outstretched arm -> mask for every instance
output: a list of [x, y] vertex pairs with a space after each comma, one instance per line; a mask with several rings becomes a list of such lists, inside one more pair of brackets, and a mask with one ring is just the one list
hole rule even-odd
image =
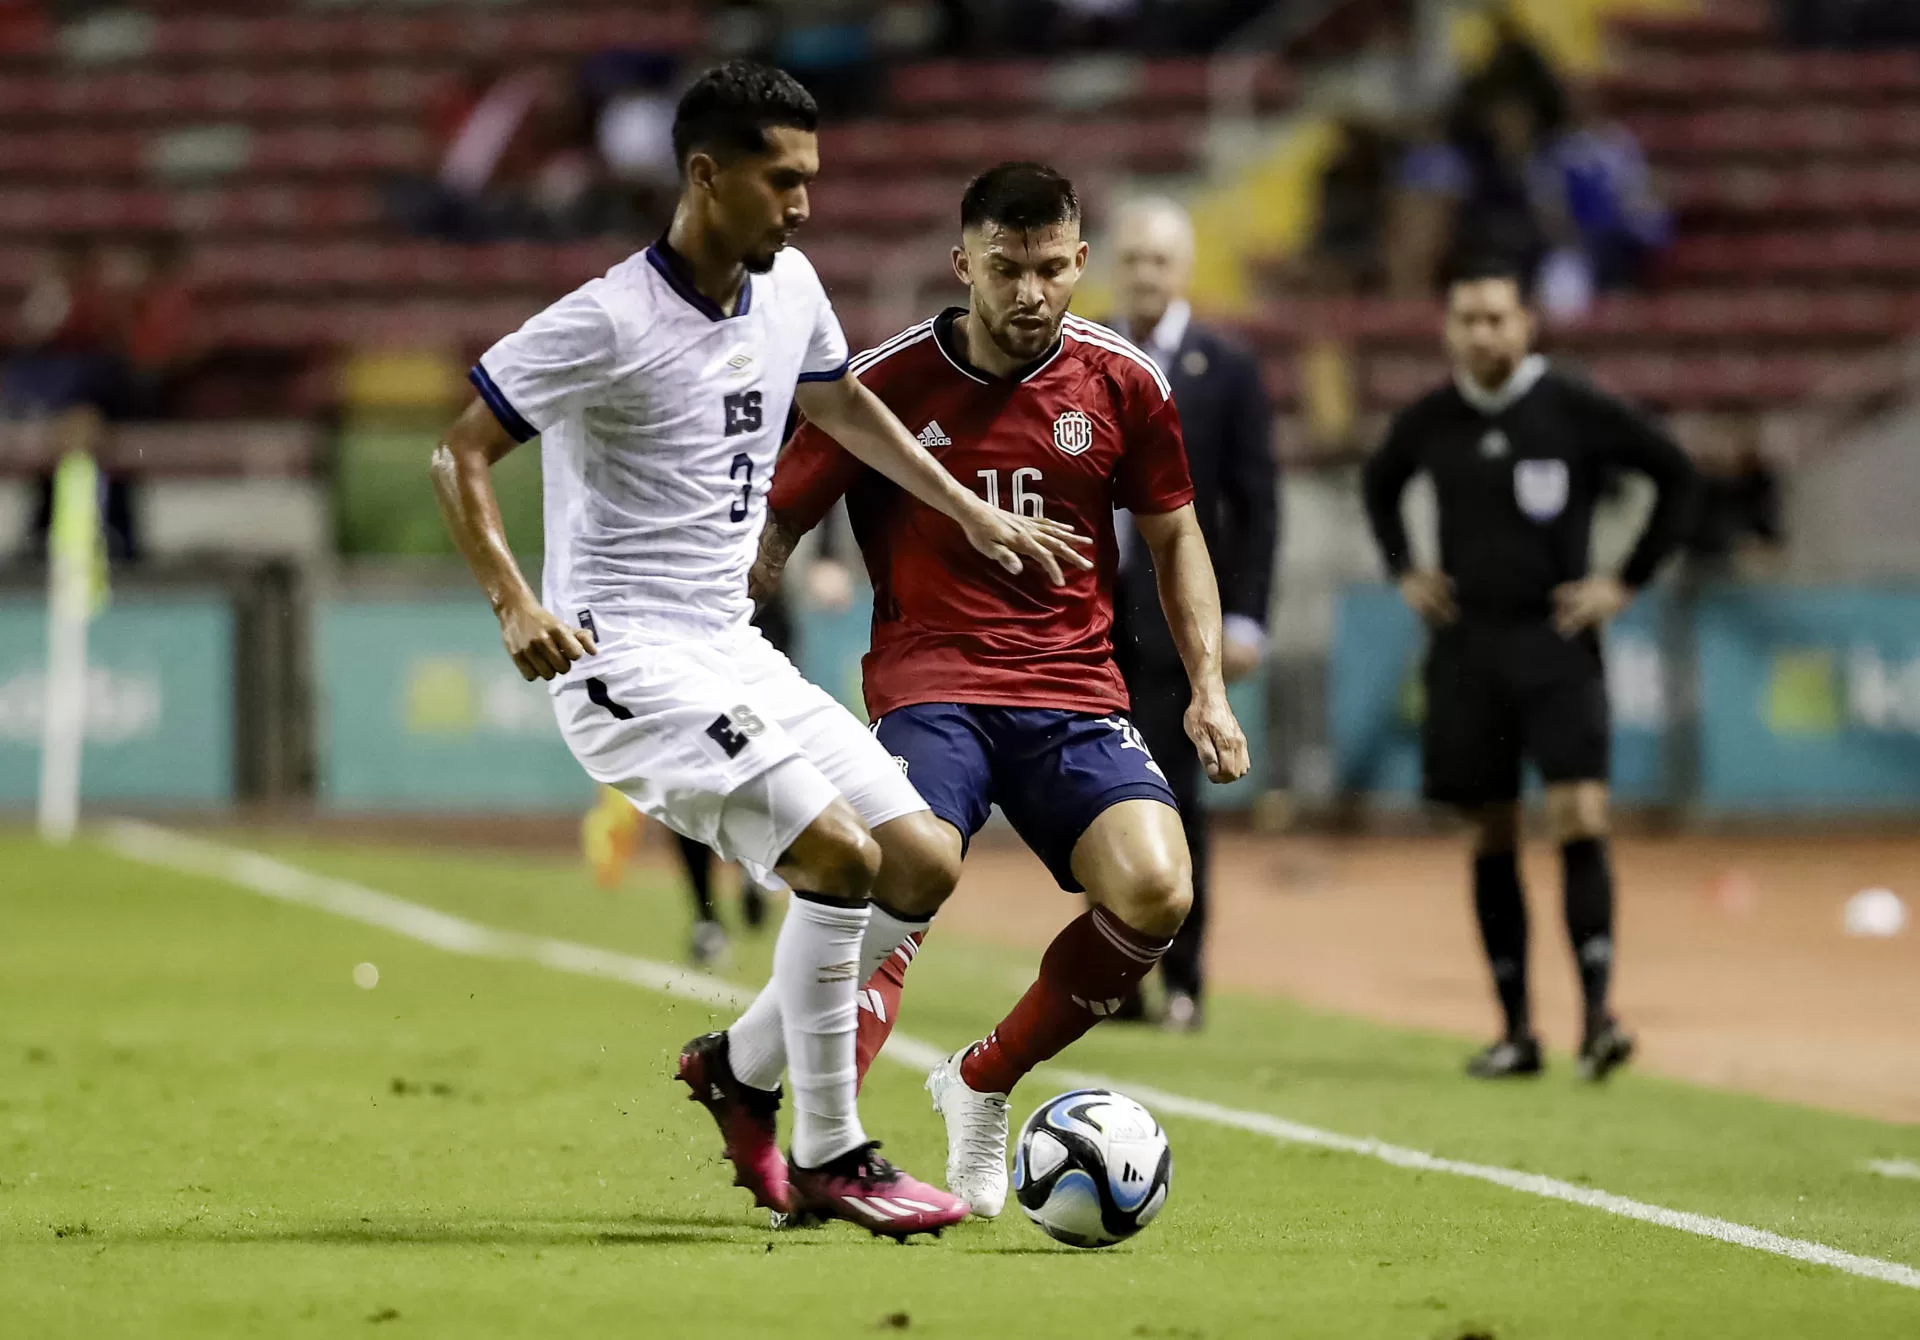
[[1191, 685], [1192, 696], [1183, 723], [1212, 782], [1228, 782], [1243, 776], [1249, 767], [1248, 744], [1227, 700], [1221, 662], [1222, 616], [1215, 571], [1191, 503], [1170, 513], [1134, 515], [1135, 524], [1152, 557], [1161, 604]]
[[569, 628], [543, 607], [520, 570], [508, 544], [489, 469], [517, 445], [490, 408], [476, 398], [453, 424], [431, 457], [430, 472], [436, 499], [451, 536], [500, 621], [505, 648], [526, 680], [549, 679], [566, 673], [571, 663], [598, 651], [590, 632]]
[[850, 374], [832, 381], [802, 382], [796, 390], [796, 402], [808, 421], [839, 442], [849, 453], [960, 525], [973, 547], [1016, 575], [1026, 559], [1037, 563], [1056, 586], [1063, 581], [1062, 562], [1090, 570], [1093, 562], [1078, 551], [1092, 542], [1059, 522], [1013, 515], [990, 505], [952, 478], [871, 390]]

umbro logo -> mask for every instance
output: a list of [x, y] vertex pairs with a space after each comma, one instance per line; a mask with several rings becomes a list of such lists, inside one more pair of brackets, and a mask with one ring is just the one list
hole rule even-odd
[[928, 448], [952, 446], [952, 439], [940, 426], [936, 419], [928, 423], [917, 436], [919, 443]]

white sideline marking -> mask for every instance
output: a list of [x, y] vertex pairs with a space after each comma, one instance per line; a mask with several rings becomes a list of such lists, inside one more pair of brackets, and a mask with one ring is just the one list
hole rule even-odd
[[[738, 1007], [750, 1001], [755, 992], [668, 965], [573, 942], [495, 929], [353, 883], [309, 872], [262, 855], [136, 822], [117, 822], [104, 829], [105, 844], [120, 855], [145, 863], [228, 882], [281, 901], [317, 908], [461, 955], [540, 964], [563, 972], [618, 981], [705, 1004]], [[1920, 1269], [1708, 1216], [1673, 1210], [1537, 1174], [1455, 1160], [1375, 1140], [1344, 1135], [1261, 1113], [1231, 1108], [1142, 1085], [1079, 1072], [1054, 1071], [1076, 1086], [1118, 1088], [1159, 1111], [1296, 1144], [1338, 1150], [1412, 1170], [1446, 1173], [1904, 1287], [1920, 1290]], [[928, 1042], [895, 1033], [882, 1054], [899, 1063], [925, 1071], [948, 1054]], [[1869, 1165], [1889, 1176], [1920, 1176], [1920, 1165], [1902, 1161]]]
[[1920, 1162], [1906, 1159], [1894, 1159], [1892, 1160], [1869, 1160], [1863, 1165], [1867, 1171], [1889, 1178], [1912, 1180], [1920, 1180]]

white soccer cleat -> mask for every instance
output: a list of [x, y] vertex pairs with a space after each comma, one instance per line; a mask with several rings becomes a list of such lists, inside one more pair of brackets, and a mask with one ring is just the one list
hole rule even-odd
[[961, 1077], [960, 1064], [970, 1047], [964, 1047], [932, 1070], [925, 1084], [935, 1110], [945, 1120], [949, 1144], [946, 1177], [948, 1190], [966, 1201], [975, 1216], [991, 1219], [1001, 1214], [1008, 1192], [1007, 1146], [1008, 1140], [1008, 1095], [1001, 1093], [982, 1093], [972, 1090]]

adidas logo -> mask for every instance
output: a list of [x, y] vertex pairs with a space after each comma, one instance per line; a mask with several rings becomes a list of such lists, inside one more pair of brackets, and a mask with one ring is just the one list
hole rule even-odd
[[917, 436], [919, 443], [928, 448], [952, 446], [952, 440], [940, 426], [936, 420], [928, 423]]

